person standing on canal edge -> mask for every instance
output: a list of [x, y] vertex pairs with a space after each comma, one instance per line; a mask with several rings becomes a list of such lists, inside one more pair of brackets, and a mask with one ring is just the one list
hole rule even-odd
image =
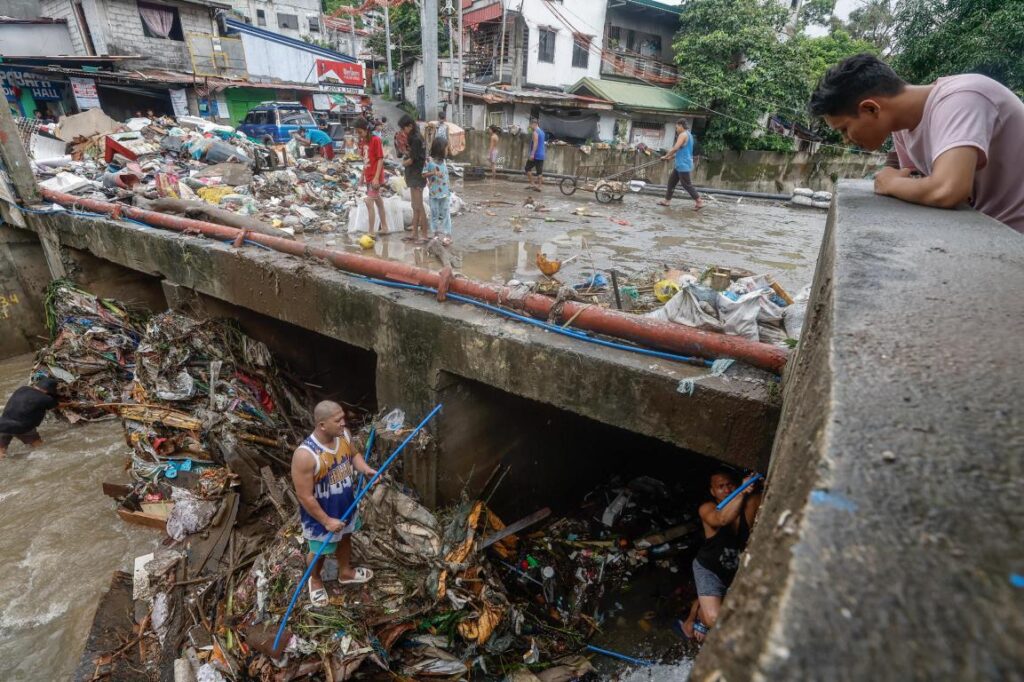
[[490, 167], [492, 181], [496, 179], [496, 173], [498, 158], [498, 148], [501, 130], [497, 125], [491, 125], [489, 128], [490, 133], [489, 138], [488, 160]]
[[365, 164], [363, 174], [363, 179], [367, 187], [367, 195], [365, 199], [368, 215], [368, 234], [373, 234], [376, 221], [375, 207], [379, 212], [381, 221], [381, 233], [386, 235], [389, 231], [383, 200], [380, 194], [380, 188], [383, 182], [384, 160], [384, 154], [382, 142], [380, 137], [372, 133], [370, 123], [364, 119], [360, 119], [355, 122], [355, 127], [359, 136], [361, 146], [365, 148]]
[[692, 564], [698, 599], [694, 603], [686, 620], [678, 622], [678, 627], [688, 639], [695, 638], [701, 642], [716, 623], [723, 600], [739, 566], [740, 556], [746, 544], [762, 498], [761, 491], [755, 491], [756, 486], [749, 486], [719, 511], [717, 506], [738, 488], [736, 480], [731, 472], [720, 470], [710, 476], [710, 492], [712, 500], [702, 504], [699, 508], [705, 539]]
[[58, 406], [57, 388], [59, 383], [56, 379], [45, 377], [37, 380], [32, 386], [22, 386], [15, 390], [8, 400], [0, 417], [0, 460], [5, 457], [11, 441], [16, 437], [31, 448], [43, 444], [37, 429], [45, 417], [47, 411]]
[[[315, 430], [294, 451], [291, 468], [293, 483], [300, 506], [300, 515], [303, 537], [309, 544], [307, 561], [311, 561], [325, 543], [323, 554], [335, 553], [338, 565], [338, 580], [341, 585], [366, 583], [374, 576], [370, 568], [351, 566], [351, 534], [355, 529], [355, 520], [351, 517], [346, 524], [339, 519], [351, 506], [355, 498], [354, 472], [372, 476], [377, 473], [353, 447], [343, 408], [335, 402], [322, 401], [314, 409]], [[317, 607], [328, 605], [329, 597], [321, 577], [322, 555], [312, 570], [308, 586], [311, 603]]]
[[[1024, 185], [1020, 177], [1020, 161], [1024, 156], [1024, 102], [1001, 83], [979, 74], [966, 74], [940, 78], [930, 85], [909, 85], [893, 69], [873, 55], [863, 54], [845, 59], [825, 73], [811, 97], [809, 107], [811, 115], [822, 117], [829, 126], [843, 135], [845, 140], [867, 150], [878, 150], [891, 133], [900, 168], [884, 168], [875, 175], [875, 193], [933, 207], [952, 208], [968, 201], [974, 208], [1020, 232], [1024, 232]], [[916, 171], [925, 177], [911, 177]]]
[[450, 206], [451, 191], [449, 170], [446, 162], [448, 143], [447, 139], [441, 138], [435, 138], [431, 146], [430, 156], [424, 168], [424, 174], [428, 179], [431, 216], [431, 227], [434, 238], [440, 238], [443, 246], [450, 246], [452, 239], [452, 228]]
[[674, 167], [669, 179], [665, 198], [659, 201], [658, 205], [669, 206], [676, 186], [681, 183], [684, 189], [695, 202], [694, 210], [698, 211], [705, 205], [692, 183], [690, 174], [693, 169], [693, 161], [694, 137], [687, 127], [687, 122], [682, 118], [677, 120], [675, 127], [677, 135], [676, 142], [672, 149], [661, 158], [666, 161], [674, 158]]
[[531, 133], [529, 158], [525, 167], [525, 173], [529, 187], [534, 191], [541, 192], [543, 181], [542, 177], [545, 157], [545, 147], [546, 137], [545, 132], [541, 129], [538, 117], [531, 117], [529, 127]]
[[425, 142], [416, 122], [410, 115], [406, 114], [399, 121], [399, 128], [404, 140], [404, 155], [403, 162], [405, 179], [410, 192], [413, 215], [411, 226], [411, 236], [403, 237], [404, 241], [425, 241], [427, 236], [427, 218], [423, 200], [423, 190], [427, 184], [423, 174], [426, 157]]

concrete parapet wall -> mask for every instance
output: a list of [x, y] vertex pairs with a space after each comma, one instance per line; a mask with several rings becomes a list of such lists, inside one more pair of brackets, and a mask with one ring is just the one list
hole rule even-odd
[[[376, 400], [382, 406], [399, 406], [414, 420], [442, 399], [442, 374], [452, 375], [668, 443], [742, 467], [765, 470], [778, 415], [774, 386], [761, 371], [736, 366], [728, 378], [708, 376], [708, 370], [622, 351], [607, 349], [558, 336], [459, 303], [441, 303], [426, 295], [381, 287], [317, 262], [252, 248], [237, 249], [218, 242], [124, 223], [79, 219], [61, 214], [52, 218], [61, 244], [141, 273], [182, 287], [375, 353]], [[433, 500], [439, 473], [437, 462], [410, 463], [422, 479], [415, 481], [427, 500]], [[74, 259], [78, 278], [96, 279], [86, 259], [77, 254]], [[702, 377], [691, 397], [676, 391], [681, 378]]]
[[[738, 152], [728, 151], [699, 156], [692, 176], [695, 184], [713, 188], [774, 193], [788, 192], [798, 186], [832, 191], [835, 178], [864, 178], [885, 163], [882, 155], [852, 154], [837, 157], [819, 154], [750, 151]], [[630, 166], [648, 163], [656, 159], [655, 152], [650, 157], [639, 152], [592, 149], [591, 154], [585, 154], [577, 147], [569, 145], [551, 145], [546, 148], [545, 173], [567, 175], [574, 175], [584, 166]], [[499, 145], [499, 167], [517, 170], [524, 168], [529, 153], [529, 139], [527, 132], [517, 135], [501, 134]], [[466, 131], [466, 149], [454, 161], [488, 167], [489, 132], [485, 130]], [[672, 162], [662, 162], [645, 170], [649, 183], [666, 184], [672, 169]]]
[[1024, 238], [1006, 226], [967, 209], [945, 212], [875, 196], [867, 182], [841, 182], [817, 267], [808, 319], [798, 353], [787, 372], [782, 416], [772, 455], [767, 493], [753, 536], [716, 628], [698, 658], [690, 680], [1018, 680], [1024, 667], [1024, 592], [1010, 578], [1023, 572], [1024, 525], [1019, 521], [1024, 495], [1024, 374], [1019, 367], [1024, 327]]

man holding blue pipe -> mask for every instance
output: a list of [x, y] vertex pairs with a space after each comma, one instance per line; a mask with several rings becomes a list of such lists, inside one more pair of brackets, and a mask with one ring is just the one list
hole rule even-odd
[[[334, 553], [338, 563], [338, 580], [341, 585], [366, 583], [374, 576], [370, 568], [351, 566], [351, 534], [355, 528], [354, 516], [346, 525], [339, 519], [351, 506], [355, 498], [354, 472], [372, 476], [377, 473], [353, 446], [343, 408], [336, 402], [322, 401], [314, 409], [315, 430], [295, 450], [292, 461], [292, 479], [299, 502], [303, 536], [310, 546], [307, 561], [312, 561], [325, 542], [322, 554]], [[326, 606], [330, 600], [320, 575], [323, 561], [322, 555], [312, 570], [308, 586], [311, 601], [314, 607]]]

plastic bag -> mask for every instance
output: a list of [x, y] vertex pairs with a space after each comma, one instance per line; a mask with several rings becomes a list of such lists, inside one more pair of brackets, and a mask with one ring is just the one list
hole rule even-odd
[[718, 308], [724, 323], [724, 330], [726, 334], [737, 335], [755, 341], [759, 340], [758, 325], [758, 318], [761, 308], [761, 302], [764, 297], [764, 290], [746, 293], [734, 300], [724, 294], [718, 294]]
[[169, 536], [178, 542], [187, 536], [198, 532], [208, 525], [217, 511], [219, 504], [214, 501], [202, 500], [186, 489], [180, 488], [174, 488], [172, 492], [172, 499], [174, 503], [166, 523], [166, 529]]
[[[402, 198], [395, 196], [383, 200], [389, 230], [401, 230], [405, 225]], [[348, 215], [349, 219], [347, 231], [350, 233], [369, 232], [368, 212], [364, 201], [357, 201], [355, 206], [350, 210]], [[376, 215], [375, 229], [379, 229], [382, 225], [380, 216]], [[410, 223], [411, 221], [411, 210], [410, 212]]]
[[714, 292], [708, 288], [697, 285], [691, 285], [683, 288], [677, 293], [661, 308], [647, 315], [655, 319], [677, 323], [697, 328], [719, 332], [723, 331], [723, 325], [717, 314], [715, 296]]

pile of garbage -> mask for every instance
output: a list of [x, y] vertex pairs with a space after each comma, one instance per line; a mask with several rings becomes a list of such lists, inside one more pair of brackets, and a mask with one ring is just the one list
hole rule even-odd
[[114, 406], [122, 400], [124, 388], [134, 377], [136, 349], [142, 336], [145, 319], [144, 314], [131, 311], [119, 302], [100, 298], [78, 288], [66, 280], [56, 280], [47, 287], [44, 310], [52, 342], [38, 353], [33, 376], [51, 376], [66, 384], [62, 392], [69, 400], [62, 402], [61, 415], [73, 423], [82, 420], [110, 419], [110, 410], [103, 406]]
[[736, 277], [727, 269], [710, 268], [702, 272], [693, 269], [672, 271], [654, 285], [655, 296], [665, 305], [647, 315], [652, 318], [682, 324], [704, 330], [741, 336], [750, 340], [783, 346], [792, 346], [800, 337], [810, 291], [809, 285], [794, 298], [777, 282], [768, 275], [748, 275]]
[[[366, 232], [369, 226], [364, 202], [365, 188], [359, 185], [364, 162], [357, 152], [339, 153], [334, 159], [308, 158], [298, 141], [268, 146], [229, 127], [191, 116], [132, 118], [120, 124], [96, 108], [76, 115], [63, 117], [60, 123], [38, 127], [29, 133], [28, 151], [41, 187], [94, 199], [112, 201], [283, 237], [309, 233]], [[385, 173], [387, 182], [382, 191], [389, 228], [398, 230], [412, 222], [411, 198], [403, 180], [401, 166], [392, 160]], [[461, 211], [461, 200], [454, 198], [453, 213]]]

